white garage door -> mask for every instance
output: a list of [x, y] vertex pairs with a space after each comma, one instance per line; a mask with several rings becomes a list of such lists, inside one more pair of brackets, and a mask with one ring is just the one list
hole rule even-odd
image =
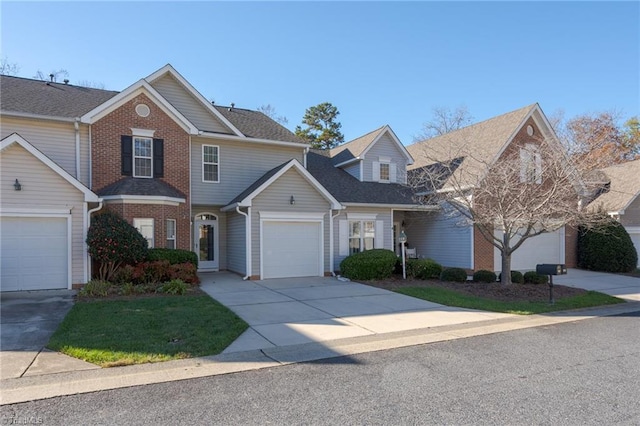
[[6, 217], [0, 217], [1, 291], [56, 289], [68, 288], [68, 243], [67, 218], [19, 217]]
[[322, 247], [321, 224], [316, 222], [287, 222], [263, 221], [262, 243], [263, 279], [272, 278], [318, 276], [323, 274], [321, 260]]
[[[531, 270], [535, 270], [537, 264], [550, 263], [554, 264], [557, 263], [565, 264], [564, 245], [564, 227], [559, 230], [554, 232], [541, 234], [527, 240], [512, 254], [511, 263], [512, 270], [524, 271]], [[494, 255], [494, 267], [496, 271], [501, 271], [501, 253], [495, 248]]]
[[640, 269], [640, 232], [630, 231], [629, 230], [629, 234], [638, 254], [638, 263], [637, 265]]

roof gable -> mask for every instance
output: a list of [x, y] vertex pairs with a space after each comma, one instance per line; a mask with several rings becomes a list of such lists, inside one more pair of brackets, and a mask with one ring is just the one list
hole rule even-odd
[[625, 210], [640, 196], [640, 179], [637, 178], [640, 174], [640, 159], [608, 167], [600, 171], [610, 180], [609, 191], [603, 193], [597, 198], [589, 204], [588, 209], [592, 211], [596, 210], [602, 207], [606, 209], [609, 214], [624, 214]]
[[98, 196], [67, 172], [36, 148], [18, 134], [13, 132], [12, 134], [1, 140], [0, 148], [0, 152], [4, 151], [8, 147], [16, 144], [20, 146], [68, 182], [77, 189], [84, 194], [84, 202], [96, 202], [100, 201]]
[[413, 164], [414, 160], [411, 155], [400, 141], [389, 125], [385, 125], [377, 129], [355, 139], [330, 150], [330, 155], [333, 159], [333, 162], [337, 167], [348, 164], [356, 160], [364, 158], [366, 154], [385, 134], [389, 135], [390, 139], [395, 143], [400, 151], [407, 159], [407, 164]]

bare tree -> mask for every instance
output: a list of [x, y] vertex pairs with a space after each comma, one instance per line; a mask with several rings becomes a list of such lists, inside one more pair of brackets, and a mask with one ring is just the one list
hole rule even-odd
[[465, 105], [461, 105], [452, 110], [448, 107], [439, 106], [432, 109], [432, 117], [430, 121], [424, 122], [420, 133], [414, 136], [414, 142], [420, 141], [432, 138], [436, 136], [442, 135], [461, 128], [471, 124], [473, 118]]
[[99, 89], [103, 90], [106, 88], [104, 83], [87, 80], [81, 80], [76, 83], [77, 86], [81, 86], [83, 87]]
[[0, 59], [0, 75], [17, 76], [19, 72], [20, 68], [17, 63], [11, 63], [9, 62], [7, 57], [6, 56]]
[[506, 285], [511, 283], [511, 256], [527, 240], [545, 232], [553, 232], [566, 225], [574, 226], [581, 225], [594, 226], [602, 221], [601, 217], [587, 214], [580, 207], [581, 201], [587, 194], [581, 179], [582, 165], [573, 157], [569, 157], [555, 138], [537, 138], [534, 143], [512, 143], [496, 161], [494, 151], [478, 146], [470, 140], [447, 144], [425, 144], [425, 149], [421, 153], [425, 166], [410, 171], [408, 184], [418, 193], [420, 203], [439, 204], [444, 215], [457, 218], [458, 226], [472, 226], [501, 253], [501, 282]]
[[271, 104], [262, 105], [256, 109], [261, 112], [282, 125], [288, 125], [288, 118], [282, 115], [278, 115], [275, 108]]

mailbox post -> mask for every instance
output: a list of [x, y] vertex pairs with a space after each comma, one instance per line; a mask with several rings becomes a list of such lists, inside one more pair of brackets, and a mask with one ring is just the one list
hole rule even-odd
[[405, 252], [405, 244], [407, 240], [407, 237], [404, 231], [405, 230], [402, 230], [398, 238], [398, 240], [401, 244], [402, 267], [403, 273], [403, 279], [406, 279], [406, 273]]
[[553, 293], [553, 275], [563, 275], [567, 274], [567, 270], [566, 265], [562, 264], [537, 264], [536, 267], [536, 273], [542, 275], [549, 275], [549, 304], [555, 304]]

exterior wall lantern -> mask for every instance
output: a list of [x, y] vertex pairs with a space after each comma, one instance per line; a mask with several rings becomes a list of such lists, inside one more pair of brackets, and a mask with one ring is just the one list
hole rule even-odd
[[22, 187], [22, 186], [19, 182], [17, 178], [16, 179], [14, 184], [13, 184], [15, 191], [21, 191]]
[[403, 229], [398, 236], [398, 240], [401, 244], [402, 267], [403, 273], [403, 279], [406, 279], [406, 266], [405, 245], [406, 241], [407, 243], [407, 238], [406, 234]]
[[291, 195], [290, 199], [290, 203], [291, 205], [295, 205], [295, 199], [293, 195]]

